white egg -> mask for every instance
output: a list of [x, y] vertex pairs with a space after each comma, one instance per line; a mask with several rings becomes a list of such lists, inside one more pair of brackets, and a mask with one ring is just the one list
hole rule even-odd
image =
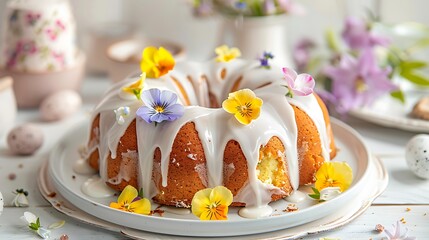
[[0, 194], [0, 216], [2, 214], [3, 210], [4, 202], [3, 197], [1, 191]]
[[406, 160], [409, 167], [416, 175], [422, 178], [429, 179], [429, 135], [421, 134], [414, 137], [407, 143], [406, 148]]
[[47, 121], [56, 121], [61, 120], [71, 115], [77, 111], [80, 107], [82, 103], [81, 97], [77, 92], [70, 90], [62, 90], [51, 95], [44, 99], [41, 104], [39, 108], [42, 120]]
[[17, 154], [24, 155], [28, 155], [32, 154], [42, 146], [43, 140], [43, 133], [40, 128], [33, 124], [28, 123], [23, 125], [16, 127], [10, 131], [7, 138], [7, 142], [11, 151]]

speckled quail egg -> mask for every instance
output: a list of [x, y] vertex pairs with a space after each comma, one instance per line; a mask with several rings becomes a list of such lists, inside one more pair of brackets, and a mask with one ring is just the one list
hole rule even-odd
[[416, 175], [422, 178], [429, 179], [429, 135], [425, 134], [419, 134], [411, 139], [406, 146], [406, 160], [409, 167]]
[[80, 107], [82, 103], [81, 97], [77, 92], [70, 90], [63, 90], [55, 93], [49, 96], [43, 100], [41, 104], [39, 109], [42, 120], [47, 121], [56, 121], [61, 120], [71, 115], [77, 111]]
[[2, 214], [3, 210], [4, 202], [3, 197], [1, 191], [0, 194], [0, 216]]
[[22, 155], [30, 155], [40, 148], [43, 142], [43, 133], [40, 128], [33, 124], [27, 123], [16, 127], [10, 131], [7, 138], [7, 142], [11, 151], [17, 154]]

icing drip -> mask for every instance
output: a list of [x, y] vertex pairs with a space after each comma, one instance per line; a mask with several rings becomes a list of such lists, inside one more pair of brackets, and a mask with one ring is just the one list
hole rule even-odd
[[[257, 62], [235, 60], [227, 63], [178, 63], [175, 69], [160, 79], [145, 79], [145, 89], [155, 88], [166, 89], [176, 92], [181, 103], [190, 102], [191, 106], [186, 106], [184, 115], [176, 121], [160, 123], [156, 126], [136, 117], [135, 111], [144, 103], [136, 99], [121, 98], [118, 90], [136, 80], [132, 79], [116, 84], [107, 94], [103, 101], [96, 107], [93, 119], [100, 113], [100, 134], [99, 138], [100, 174], [103, 180], [107, 182], [107, 160], [110, 153], [112, 159], [116, 158], [116, 149], [121, 138], [132, 121], [136, 118], [136, 127], [138, 151], [138, 186], [143, 188], [145, 197], [150, 199], [156, 195], [158, 191], [152, 178], [152, 171], [159, 172], [163, 186], [167, 186], [168, 168], [170, 161], [170, 155], [175, 137], [183, 125], [189, 122], [194, 123], [203, 147], [207, 164], [199, 165], [195, 168], [204, 185], [211, 187], [222, 185], [224, 170], [229, 177], [234, 171], [234, 166], [223, 166], [223, 150], [230, 140], [235, 140], [239, 143], [247, 162], [249, 179], [247, 183], [234, 198], [234, 201], [246, 203], [246, 210], [240, 210], [240, 215], [247, 217], [260, 217], [270, 215], [272, 210], [267, 204], [271, 201], [271, 194], [283, 192], [271, 184], [262, 183], [258, 178], [256, 168], [259, 158], [259, 151], [261, 146], [265, 146], [272, 137], [278, 137], [286, 149], [284, 153], [278, 152], [279, 156], [286, 157], [290, 181], [293, 189], [297, 190], [299, 185], [299, 168], [297, 142], [298, 131], [295, 120], [295, 114], [292, 105], [296, 106], [308, 114], [315, 123], [320, 135], [324, 159], [329, 160], [329, 138], [326, 130], [322, 111], [319, 106], [315, 96], [296, 97], [292, 99], [285, 97], [286, 88], [282, 86], [286, 84], [280, 69], [260, 69]], [[264, 101], [259, 118], [246, 126], [242, 125], [233, 117], [220, 108], [216, 109], [207, 108], [210, 104], [210, 93], [220, 103], [227, 98], [229, 93], [234, 88], [242, 89], [247, 88], [254, 89], [255, 94]], [[129, 106], [131, 110], [123, 125], [116, 124], [113, 110], [123, 106]], [[161, 153], [161, 162], [154, 165], [154, 153], [157, 148]], [[189, 159], [199, 159], [203, 156], [197, 156], [190, 152], [186, 152]], [[178, 160], [172, 158], [171, 163], [180, 164]]]
[[89, 166], [88, 162], [84, 159], [78, 159], [73, 166], [73, 171], [79, 174], [86, 175], [92, 175], [96, 173], [96, 171], [92, 168]]
[[94, 175], [94, 176], [90, 178], [85, 182], [83, 183], [81, 187], [81, 191], [88, 196], [95, 198], [104, 198], [114, 196], [115, 192], [115, 191], [106, 185], [104, 180], [99, 177], [98, 175]]
[[136, 151], [132, 151], [128, 150], [126, 153], [122, 153], [122, 161], [121, 161], [119, 170], [118, 175], [112, 178], [108, 179], [107, 183], [108, 182], [112, 184], [118, 184], [122, 182], [122, 180], [128, 181], [132, 178], [128, 175], [132, 172], [133, 168], [132, 162], [138, 162], [138, 155]]
[[304, 200], [305, 198], [306, 200], [307, 195], [306, 193], [296, 190], [291, 194], [291, 195], [285, 198], [286, 201], [294, 203], [298, 203]]
[[263, 205], [261, 206], [249, 207], [241, 208], [238, 213], [241, 216], [245, 218], [251, 218], [253, 219], [265, 217], [269, 216], [273, 211], [273, 209], [268, 205]]
[[178, 215], [187, 215], [191, 214], [191, 210], [188, 208], [179, 208], [166, 206], [162, 206], [158, 209], [160, 209], [166, 212]]

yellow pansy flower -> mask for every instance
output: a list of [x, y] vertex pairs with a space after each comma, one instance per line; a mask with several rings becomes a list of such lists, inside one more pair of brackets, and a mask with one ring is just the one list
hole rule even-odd
[[233, 196], [230, 190], [222, 186], [218, 186], [214, 188], [208, 188], [198, 191], [193, 197], [191, 205], [192, 205], [191, 209], [193, 214], [198, 217], [202, 220], [227, 220], [228, 206], [233, 202]]
[[325, 162], [318, 170], [315, 175], [316, 180], [315, 184], [315, 188], [320, 191], [325, 188], [330, 187], [339, 187], [341, 192], [345, 191], [351, 184], [353, 177], [352, 168], [345, 162]]
[[119, 196], [117, 202], [111, 202], [109, 207], [124, 211], [141, 214], [147, 215], [150, 213], [151, 209], [151, 205], [149, 200], [145, 198], [142, 198], [138, 199], [138, 191], [133, 186], [129, 185], [123, 189], [123, 190]]
[[141, 67], [141, 71], [146, 73], [147, 77], [152, 78], [158, 78], [166, 74], [175, 67], [175, 61], [173, 57], [169, 51], [162, 47], [158, 48], [151, 46], [145, 48], [142, 53], [142, 58], [140, 66]]
[[216, 61], [219, 62], [228, 62], [237, 58], [241, 56], [241, 53], [239, 49], [237, 48], [232, 48], [230, 49], [227, 45], [223, 45], [218, 47], [214, 50], [217, 55]]
[[235, 118], [242, 124], [247, 125], [253, 120], [257, 119], [260, 114], [260, 109], [263, 103], [262, 99], [257, 97], [252, 90], [248, 89], [243, 89], [229, 94], [229, 96], [222, 104], [223, 109], [229, 113], [234, 114]]
[[146, 73], [143, 72], [140, 77], [140, 79], [128, 86], [122, 88], [122, 91], [126, 93], [134, 95], [140, 100], [142, 90], [143, 90], [145, 78], [146, 78]]

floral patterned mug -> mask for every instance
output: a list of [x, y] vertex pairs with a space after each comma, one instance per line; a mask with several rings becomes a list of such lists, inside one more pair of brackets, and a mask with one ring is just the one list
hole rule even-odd
[[0, 67], [10, 71], [33, 72], [39, 72], [59, 71], [68, 68], [73, 67], [76, 61], [77, 50], [75, 40], [76, 36], [75, 21], [70, 8], [68, 0], [12, 0], [8, 4], [4, 11], [6, 18], [3, 22], [2, 32], [3, 31], [0, 51]]

